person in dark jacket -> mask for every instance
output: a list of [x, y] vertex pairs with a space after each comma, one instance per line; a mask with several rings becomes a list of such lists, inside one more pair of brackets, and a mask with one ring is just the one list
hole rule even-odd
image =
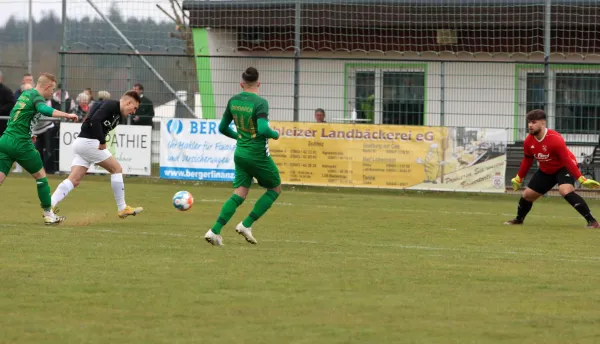
[[32, 74], [28, 73], [25, 73], [22, 79], [20, 88], [19, 88], [16, 90], [14, 95], [15, 101], [19, 98], [21, 94], [25, 89], [24, 90], [25, 85], [31, 85], [35, 86], [34, 83]]
[[[10, 116], [10, 113], [14, 106], [16, 101], [13, 95], [12, 90], [3, 84], [3, 76], [0, 70], [0, 116], [6, 116], [6, 117]], [[5, 130], [7, 123], [7, 119], [0, 119], [0, 137]]]
[[144, 86], [138, 83], [134, 85], [133, 90], [141, 97], [141, 102], [139, 107], [131, 121], [131, 125], [141, 125], [152, 126], [153, 122], [154, 113], [154, 109], [152, 101], [144, 95]]

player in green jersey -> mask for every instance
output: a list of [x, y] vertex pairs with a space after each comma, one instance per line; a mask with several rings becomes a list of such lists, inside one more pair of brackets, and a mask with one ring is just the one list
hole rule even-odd
[[39, 77], [35, 88], [22, 92], [10, 114], [6, 130], [0, 138], [0, 185], [4, 182], [14, 162], [18, 163], [36, 179], [38, 196], [44, 211], [44, 220], [47, 225], [63, 222], [65, 218], [55, 215], [51, 207], [51, 199], [50, 188], [39, 152], [35, 148], [32, 141], [32, 129], [37, 123], [42, 115], [61, 118], [65, 118], [77, 121], [77, 115], [56, 110], [46, 105], [46, 100], [51, 97], [56, 86], [56, 79], [52, 74], [44, 73]]
[[[251, 66], [242, 75], [241, 85], [243, 92], [230, 98], [219, 126], [219, 132], [237, 141], [234, 157], [235, 168], [234, 193], [224, 204], [214, 226], [205, 235], [206, 241], [217, 246], [224, 245], [220, 234], [223, 226], [227, 224], [234, 214], [237, 208], [245, 201], [254, 177], [260, 185], [268, 190], [259, 198], [250, 214], [234, 229], [251, 244], [256, 244], [257, 240], [253, 237], [251, 227], [255, 221], [265, 214], [279, 196], [281, 192], [281, 182], [278, 168], [269, 154], [268, 139], [278, 139], [280, 134], [270, 129], [268, 121], [269, 108], [267, 100], [257, 95], [260, 84], [258, 71]], [[230, 127], [232, 120], [235, 124], [237, 132], [233, 131]]]

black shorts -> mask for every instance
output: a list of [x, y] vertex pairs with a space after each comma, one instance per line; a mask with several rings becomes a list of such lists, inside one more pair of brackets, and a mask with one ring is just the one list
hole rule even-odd
[[569, 184], [574, 185], [575, 181], [567, 169], [568, 168], [562, 167], [557, 173], [553, 174], [549, 174], [545, 173], [540, 170], [537, 170], [532, 177], [528, 185], [529, 188], [536, 192], [540, 194], [545, 194], [553, 188], [556, 184], [560, 185], [565, 184]]

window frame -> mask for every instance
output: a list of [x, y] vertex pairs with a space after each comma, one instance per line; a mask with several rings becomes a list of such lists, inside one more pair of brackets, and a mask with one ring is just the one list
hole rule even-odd
[[[393, 63], [388, 64], [378, 63], [348, 63], [345, 67], [345, 84], [344, 89], [345, 93], [344, 106], [344, 119], [351, 119], [351, 114], [356, 105], [356, 74], [362, 72], [375, 72], [375, 91], [374, 114], [374, 122], [369, 124], [374, 124], [381, 125], [383, 120], [383, 73], [388, 72], [400, 72], [421, 73], [424, 79], [423, 88], [423, 103], [422, 126], [427, 125], [426, 119], [427, 109], [427, 64], [416, 64], [407, 63], [403, 64]], [[407, 124], [388, 124], [391, 125], [409, 125]]]

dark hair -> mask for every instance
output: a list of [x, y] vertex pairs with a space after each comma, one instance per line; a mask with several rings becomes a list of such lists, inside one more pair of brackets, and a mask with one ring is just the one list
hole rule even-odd
[[26, 77], [24, 76], [32, 76], [32, 74], [30, 73], [26, 73], [22, 76]]
[[142, 84], [138, 83], [137, 83], [133, 85], [135, 86], [133, 87], [137, 87], [142, 91], [144, 91], [144, 88]]
[[244, 73], [242, 74], [242, 78], [244, 82], [249, 83], [253, 83], [257, 81], [259, 77], [259, 73], [257, 69], [253, 67], [248, 67]]
[[141, 98], [138, 94], [137, 92], [133, 91], [127, 91], [123, 96], [123, 97], [127, 96], [132, 98], [139, 103], [141, 103]]
[[321, 108], [317, 108], [315, 111], [315, 113], [320, 113], [318, 112], [325, 114], [325, 111]]
[[526, 118], [526, 120], [527, 122], [540, 120], [546, 120], [546, 113], [541, 109], [536, 109], [527, 113]]

